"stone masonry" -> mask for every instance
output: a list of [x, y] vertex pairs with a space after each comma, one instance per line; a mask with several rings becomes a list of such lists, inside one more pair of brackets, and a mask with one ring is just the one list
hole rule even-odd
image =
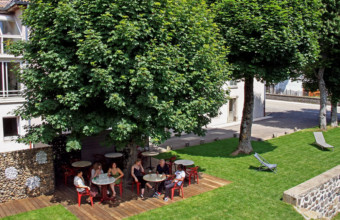
[[336, 215], [340, 211], [340, 165], [339, 165], [307, 181], [284, 192], [283, 199], [284, 201], [293, 205], [303, 214], [308, 218], [323, 218], [330, 219]]
[[20, 199], [28, 197], [37, 196], [43, 194], [50, 194], [54, 192], [55, 186], [54, 170], [52, 148], [49, 147], [16, 151], [10, 152], [0, 153], [0, 202], [3, 202]]

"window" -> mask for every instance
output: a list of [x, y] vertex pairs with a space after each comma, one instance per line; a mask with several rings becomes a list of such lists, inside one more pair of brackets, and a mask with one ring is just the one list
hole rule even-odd
[[22, 40], [21, 31], [19, 26], [15, 20], [13, 16], [7, 15], [0, 15], [0, 28], [1, 48], [1, 54], [7, 54], [8, 52], [8, 50], [7, 49], [10, 44], [15, 41]]
[[229, 82], [229, 86], [233, 87], [237, 86], [237, 81], [233, 80], [232, 80], [230, 81]]
[[16, 96], [20, 94], [20, 85], [17, 79], [16, 75], [20, 68], [20, 63], [18, 62], [0, 62], [0, 97], [3, 97]]
[[7, 118], [3, 118], [3, 125], [4, 137], [13, 136], [18, 136], [18, 118], [16, 117], [11, 117]]

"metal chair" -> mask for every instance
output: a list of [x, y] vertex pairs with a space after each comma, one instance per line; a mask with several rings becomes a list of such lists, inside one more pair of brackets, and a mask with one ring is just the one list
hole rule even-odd
[[259, 170], [263, 170], [261, 169], [266, 167], [275, 173], [276, 173], [277, 164], [271, 164], [262, 157], [257, 153], [255, 151], [254, 157], [261, 163], [261, 167], [260, 165]]

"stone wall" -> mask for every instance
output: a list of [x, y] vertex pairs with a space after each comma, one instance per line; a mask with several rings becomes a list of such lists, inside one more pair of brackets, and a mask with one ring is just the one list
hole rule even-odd
[[284, 192], [283, 199], [284, 201], [293, 205], [307, 218], [327, 218], [329, 219], [335, 216], [340, 210], [340, 165], [339, 165], [307, 181]]
[[0, 153], [0, 202], [5, 202], [11, 200], [15, 200], [34, 196], [38, 196], [42, 194], [50, 194], [54, 192], [55, 187], [55, 183], [53, 159], [52, 147], [45, 147], [34, 149]]
[[[320, 98], [316, 97], [300, 96], [282, 95], [275, 94], [271, 94], [267, 93], [266, 95], [266, 99], [277, 100], [287, 101], [294, 102], [307, 103], [316, 104], [320, 104]], [[327, 104], [330, 105], [330, 103], [331, 102], [327, 101]]]

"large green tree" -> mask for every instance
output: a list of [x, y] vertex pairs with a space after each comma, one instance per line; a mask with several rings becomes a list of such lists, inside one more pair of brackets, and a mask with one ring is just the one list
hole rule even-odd
[[244, 91], [244, 103], [243, 114], [240, 129], [239, 145], [237, 150], [232, 154], [249, 153], [252, 151], [251, 140], [251, 131], [253, 118], [254, 98], [254, 78], [269, 83], [279, 82], [297, 74], [298, 69], [309, 60], [317, 56], [318, 49], [315, 31], [317, 27], [318, 15], [318, 2], [314, 0], [307, 1], [303, 0], [218, 0], [212, 5], [216, 13], [216, 21], [220, 28], [226, 44], [230, 49], [228, 60], [233, 66], [233, 73], [232, 78], [245, 81]]
[[212, 13], [208, 9], [203, 0], [158, 0], [95, 0], [31, 0], [29, 7], [24, 11], [23, 20], [24, 24], [30, 27], [30, 40], [13, 48], [16, 54], [23, 53], [23, 59], [27, 63], [20, 76], [21, 81], [27, 86], [24, 95], [27, 101], [16, 113], [25, 119], [42, 117], [44, 123], [30, 128], [23, 141], [42, 142], [47, 143], [60, 134], [64, 130], [71, 131], [67, 143], [67, 150], [81, 148], [81, 138], [98, 134], [107, 130], [107, 140], [117, 146], [130, 148], [130, 162], [136, 158], [136, 144], [150, 139], [156, 143], [160, 143], [170, 137], [169, 128], [177, 134], [192, 132], [199, 135], [204, 135], [204, 126], [218, 113], [218, 109], [227, 102], [227, 93], [222, 87], [228, 79], [227, 61], [225, 61], [226, 51], [218, 33], [217, 25], [213, 21]]
[[[323, 129], [327, 129], [326, 107], [328, 92], [330, 92], [331, 101], [333, 106], [332, 111], [332, 124], [336, 125], [335, 119], [337, 114], [334, 113], [337, 100], [337, 90], [340, 85], [339, 81], [340, 75], [338, 70], [340, 53], [340, 0], [322, 0], [322, 4], [320, 8], [321, 13], [321, 27], [319, 33], [319, 37], [318, 41], [320, 46], [320, 55], [316, 63], [308, 64], [304, 72], [306, 84], [312, 84], [316, 80], [320, 94], [319, 128]], [[327, 79], [328, 83], [325, 83]]]

